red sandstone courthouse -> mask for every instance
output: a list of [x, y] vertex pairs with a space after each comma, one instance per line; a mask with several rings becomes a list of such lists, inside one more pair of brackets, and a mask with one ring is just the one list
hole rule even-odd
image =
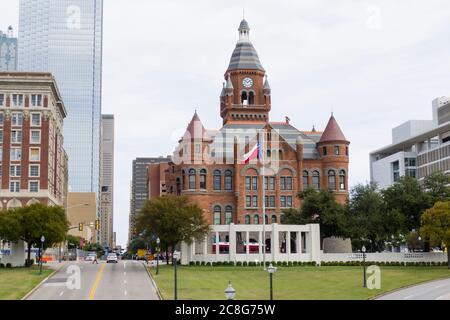
[[[266, 211], [266, 223], [282, 223], [284, 210], [294, 207], [298, 208], [301, 204], [296, 194], [308, 187], [333, 190], [339, 202], [344, 203], [348, 196], [348, 183], [349, 143], [332, 115], [324, 132], [298, 130], [290, 124], [288, 118], [283, 122], [269, 122], [269, 115], [271, 108], [271, 89], [263, 68], [249, 37], [250, 27], [244, 19], [239, 26], [239, 39], [225, 74], [225, 81], [220, 98], [220, 115], [223, 119], [223, 127], [219, 130], [206, 130], [197, 113], [195, 113], [176, 149], [170, 163], [154, 164], [149, 166], [149, 198], [165, 193], [183, 195], [202, 207], [207, 221], [211, 224], [261, 224], [264, 204]], [[258, 142], [260, 146], [260, 159], [255, 159], [248, 164], [244, 163], [245, 156]], [[265, 199], [263, 199], [263, 188], [265, 188]]]

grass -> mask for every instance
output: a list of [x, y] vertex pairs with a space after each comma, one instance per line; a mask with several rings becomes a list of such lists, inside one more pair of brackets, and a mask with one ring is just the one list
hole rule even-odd
[[44, 279], [51, 274], [52, 270], [44, 268], [41, 276], [39, 273], [39, 267], [33, 267], [31, 268], [14, 268], [10, 269], [4, 268], [0, 269], [0, 300], [18, 300], [22, 298], [30, 291], [35, 287]]
[[[446, 267], [381, 267], [381, 290], [369, 290], [363, 287], [363, 267], [345, 267], [323, 266], [321, 267], [280, 267], [274, 275], [274, 299], [285, 300], [364, 300], [399, 288], [418, 283], [431, 280], [450, 277], [450, 270]], [[263, 271], [261, 267], [189, 267], [183, 266], [178, 268], [178, 299], [183, 300], [225, 300], [224, 292], [230, 279], [236, 292], [236, 300], [267, 300], [269, 296], [269, 276], [267, 271]], [[150, 269], [164, 299], [173, 299], [174, 272], [172, 266], [160, 266], [159, 275], [155, 275], [155, 268]]]

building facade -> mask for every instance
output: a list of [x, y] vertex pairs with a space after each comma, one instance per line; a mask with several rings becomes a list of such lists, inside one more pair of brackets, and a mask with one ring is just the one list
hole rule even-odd
[[432, 120], [410, 120], [392, 130], [392, 144], [375, 151], [370, 154], [371, 181], [376, 182], [380, 188], [384, 188], [388, 187], [397, 181], [403, 176], [408, 175], [421, 181], [426, 177], [434, 173], [439, 172], [450, 174], [450, 98], [446, 97], [440, 97], [432, 101]]
[[[67, 218], [70, 224], [69, 234], [75, 236], [82, 238], [84, 243], [97, 243], [97, 238], [98, 230], [96, 230], [95, 226], [97, 218], [97, 194], [92, 192], [80, 193], [68, 192], [67, 209]], [[82, 224], [82, 227], [80, 231], [80, 224]]]
[[[299, 130], [292, 125], [289, 118], [282, 122], [271, 122], [269, 118], [272, 106], [271, 89], [264, 69], [249, 36], [250, 30], [247, 21], [243, 20], [239, 27], [239, 39], [225, 74], [225, 80], [220, 97], [220, 115], [223, 120], [223, 127], [218, 130], [206, 130], [196, 111], [174, 153], [165, 177], [166, 188], [168, 193], [187, 196], [190, 201], [199, 204], [203, 210], [207, 221], [212, 225], [243, 224], [262, 224], [264, 219], [269, 223], [278, 223], [283, 221], [283, 211], [290, 208], [297, 208], [301, 205], [298, 193], [308, 187], [333, 190], [339, 203], [344, 203], [348, 197], [349, 142], [345, 137], [333, 115], [323, 132]], [[267, 216], [261, 215], [264, 210]]]
[[102, 125], [101, 136], [102, 140], [101, 147], [101, 180], [100, 203], [100, 221], [101, 225], [100, 230], [100, 238], [101, 244], [105, 247], [113, 248], [114, 237], [113, 228], [113, 216], [114, 194], [114, 115], [102, 115]]
[[69, 169], [69, 182], [70, 190], [74, 192], [94, 192], [99, 193], [100, 171], [100, 144], [102, 52], [103, 0], [20, 0], [18, 66], [18, 70], [25, 71], [52, 72], [57, 81], [68, 110], [68, 115], [64, 131], [65, 139], [65, 147], [70, 158]]
[[150, 164], [168, 163], [171, 159], [167, 157], [155, 157], [153, 158], [138, 158], [133, 160], [132, 169], [132, 180], [131, 185], [130, 204], [129, 227], [129, 242], [137, 236], [135, 226], [136, 216], [143, 205], [149, 198], [149, 178], [148, 168]]
[[24, 206], [39, 202], [49, 205], [56, 205], [65, 206], [67, 194], [67, 172], [68, 158], [64, 149], [63, 124], [66, 117], [66, 110], [55, 80], [51, 73], [0, 72], [0, 206], [0, 210]]
[[0, 71], [13, 71], [17, 70], [17, 38], [14, 37], [13, 30], [12, 26], [9, 26], [7, 33], [3, 33], [0, 29]]

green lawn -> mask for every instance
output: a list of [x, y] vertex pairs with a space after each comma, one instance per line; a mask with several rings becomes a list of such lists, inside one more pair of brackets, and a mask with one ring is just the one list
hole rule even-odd
[[[342, 267], [324, 266], [322, 267], [279, 267], [274, 276], [274, 299], [286, 300], [337, 299], [341, 300], [356, 299], [367, 299], [398, 288], [430, 280], [450, 277], [450, 270], [446, 267], [381, 267], [381, 290], [370, 290], [363, 288], [363, 267]], [[178, 267], [178, 298], [185, 300], [225, 300], [224, 292], [230, 279], [236, 291], [236, 300], [266, 300], [269, 296], [269, 275], [259, 267]], [[155, 275], [155, 268], [149, 269], [156, 281], [164, 299], [173, 299], [173, 292], [174, 276], [173, 267], [163, 265], [160, 269], [159, 276]]]
[[0, 300], [18, 300], [22, 298], [53, 271], [49, 269], [43, 269], [42, 275], [39, 275], [39, 267], [34, 267], [32, 268], [18, 268], [8, 269], [4, 268], [0, 269]]

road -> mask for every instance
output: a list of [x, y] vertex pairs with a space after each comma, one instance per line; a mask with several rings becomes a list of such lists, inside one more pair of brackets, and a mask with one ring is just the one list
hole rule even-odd
[[97, 264], [92, 264], [92, 262], [72, 263], [68, 263], [50, 278], [32, 294], [26, 299], [30, 300], [158, 300], [158, 296], [142, 262], [132, 261], [120, 261], [116, 264], [108, 264], [102, 261]]
[[380, 297], [376, 300], [450, 300], [450, 279], [444, 279], [446, 280], [441, 280], [429, 282], [397, 291]]

